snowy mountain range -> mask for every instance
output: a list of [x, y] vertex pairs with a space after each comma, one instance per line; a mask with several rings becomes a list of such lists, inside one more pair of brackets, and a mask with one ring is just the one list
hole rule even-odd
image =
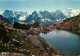
[[61, 10], [63, 14], [67, 17], [72, 17], [78, 15], [79, 15], [80, 11], [80, 10], [73, 9], [69, 8]]
[[17, 22], [21, 22], [27, 18], [28, 16], [27, 12], [17, 11], [5, 10], [2, 15], [2, 16], [6, 17], [9, 21], [13, 23], [17, 21]]
[[35, 11], [30, 15], [29, 16], [25, 21], [24, 19], [24, 22], [28, 22], [29, 23], [35, 21], [37, 21], [42, 24], [52, 24], [56, 22], [56, 19], [49, 13], [51, 12], [49, 12], [45, 10], [46, 11], [41, 11], [37, 12]]
[[23, 22], [28, 23], [32, 22], [37, 21], [42, 24], [53, 24], [57, 21], [66, 19], [67, 18], [75, 16], [79, 14], [80, 12], [80, 10], [77, 10], [68, 8], [69, 9], [58, 10], [57, 8], [57, 10], [53, 12], [45, 11], [47, 10], [44, 11], [35, 12], [37, 11], [32, 12], [32, 14], [28, 14], [27, 12], [20, 11], [17, 11], [5, 10], [2, 15], [2, 16], [6, 17], [9, 21], [13, 23], [17, 21], [18, 22]]
[[67, 18], [67, 16], [62, 13], [62, 11], [57, 9], [56, 11], [52, 12], [51, 11], [51, 15], [55, 18], [56, 18], [56, 21], [61, 20], [63, 20]]

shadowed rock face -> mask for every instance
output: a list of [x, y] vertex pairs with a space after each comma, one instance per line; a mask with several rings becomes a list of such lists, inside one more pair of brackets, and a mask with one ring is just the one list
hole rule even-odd
[[55, 18], [57, 19], [55, 20], [62, 20], [66, 18], [67, 18], [62, 12], [61, 10], [57, 10], [53, 13], [52, 12], [52, 16]]
[[0, 21], [2, 21], [11, 25], [13, 24], [6, 18], [4, 18], [1, 14], [0, 17]]

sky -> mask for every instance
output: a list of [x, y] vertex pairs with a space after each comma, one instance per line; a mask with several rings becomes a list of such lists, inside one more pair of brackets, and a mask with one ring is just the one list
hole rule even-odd
[[28, 11], [26, 12], [30, 13], [36, 10], [37, 11], [44, 10], [53, 11], [57, 9], [62, 9], [69, 8], [76, 9], [80, 9], [80, 0], [0, 0], [0, 13], [4, 11], [4, 10], [8, 10], [19, 11]]

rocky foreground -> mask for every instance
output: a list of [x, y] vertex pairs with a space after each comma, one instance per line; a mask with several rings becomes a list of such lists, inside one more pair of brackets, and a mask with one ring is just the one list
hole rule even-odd
[[[35, 26], [31, 27], [31, 25], [30, 26], [31, 28], [29, 30], [29, 26], [27, 30], [27, 27], [24, 31], [23, 29], [25, 28], [22, 29], [21, 29], [16, 28], [18, 29], [12, 28], [16, 26], [11, 27], [13, 26], [6, 24], [8, 23], [4, 23], [0, 21], [0, 49], [1, 55], [5, 54], [4, 55], [12, 56], [10, 55], [17, 56], [34, 56], [32, 55], [37, 56], [57, 56], [57, 55], [61, 56], [60, 52], [53, 47], [47, 42], [42, 38], [38, 36], [40, 35], [37, 35], [41, 32], [45, 32], [43, 33], [50, 31], [48, 27], [47, 29], [47, 27], [42, 25], [43, 26], [35, 27]], [[21, 55], [16, 55], [16, 53], [19, 54]], [[25, 27], [25, 25], [23, 26]], [[37, 26], [39, 25], [35, 25]]]

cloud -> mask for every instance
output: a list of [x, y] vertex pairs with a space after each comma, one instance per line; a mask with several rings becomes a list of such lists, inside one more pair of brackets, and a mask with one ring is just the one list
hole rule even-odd
[[71, 8], [65, 8], [68, 9], [73, 9]]
[[73, 9], [71, 12], [73, 13], [71, 14], [78, 15], [80, 12], [80, 10]]

